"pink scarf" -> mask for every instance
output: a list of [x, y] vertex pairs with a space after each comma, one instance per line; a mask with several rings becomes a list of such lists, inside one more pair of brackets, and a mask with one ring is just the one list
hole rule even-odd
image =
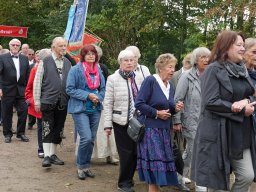
[[[100, 78], [97, 66], [96, 62], [95, 64], [94, 62], [91, 69], [91, 67], [87, 62], [83, 62], [82, 65], [84, 69], [84, 73], [86, 81], [88, 85], [89, 89], [93, 90], [98, 88], [100, 84]], [[94, 82], [92, 79], [91, 75], [94, 75]]]

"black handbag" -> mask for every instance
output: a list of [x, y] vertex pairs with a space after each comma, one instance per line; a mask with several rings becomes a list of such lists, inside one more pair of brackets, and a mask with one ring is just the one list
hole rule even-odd
[[183, 175], [184, 163], [182, 156], [181, 149], [182, 144], [183, 144], [181, 140], [182, 140], [182, 136], [181, 133], [177, 133], [177, 131], [174, 136], [173, 147], [173, 153], [176, 169], [177, 172], [181, 175]]
[[145, 126], [139, 122], [135, 116], [130, 119], [128, 124], [127, 133], [132, 140], [136, 142], [140, 142], [143, 139], [145, 131]]

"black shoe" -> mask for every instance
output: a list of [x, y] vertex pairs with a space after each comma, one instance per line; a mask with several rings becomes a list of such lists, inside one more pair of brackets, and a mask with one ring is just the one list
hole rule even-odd
[[64, 161], [60, 160], [54, 153], [50, 158], [50, 162], [53, 164], [58, 165], [64, 165]]
[[24, 142], [29, 142], [29, 138], [28, 138], [24, 135], [17, 135], [16, 138], [19, 139]]
[[86, 178], [86, 176], [83, 170], [79, 169], [77, 170], [78, 178], [81, 180], [85, 180]]
[[84, 171], [84, 172], [87, 177], [94, 178], [95, 176], [95, 174], [90, 171], [92, 170], [88, 169]]
[[44, 158], [44, 159], [42, 163], [42, 167], [51, 167], [51, 163], [50, 158], [51, 157], [47, 156], [45, 157]]
[[11, 143], [11, 137], [10, 136], [6, 136], [5, 139], [5, 143]]

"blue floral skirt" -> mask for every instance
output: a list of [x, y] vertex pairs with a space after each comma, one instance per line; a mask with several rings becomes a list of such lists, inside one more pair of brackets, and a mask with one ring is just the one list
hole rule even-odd
[[171, 138], [170, 129], [156, 128], [146, 128], [144, 137], [142, 141], [137, 145], [137, 165], [139, 177], [141, 181], [144, 181], [149, 184], [155, 184], [161, 186], [177, 185], [178, 182], [173, 155], [173, 152], [171, 142]]

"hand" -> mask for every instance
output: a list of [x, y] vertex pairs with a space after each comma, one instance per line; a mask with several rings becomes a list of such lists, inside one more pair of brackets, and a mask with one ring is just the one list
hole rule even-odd
[[2, 89], [0, 89], [0, 97], [4, 96], [3, 95]]
[[184, 103], [181, 101], [179, 101], [176, 103], [175, 110], [177, 112], [181, 111], [184, 107]]
[[231, 107], [231, 111], [234, 112], [239, 112], [248, 104], [248, 100], [246, 99], [242, 100], [241, 100], [233, 103]]
[[252, 112], [253, 114], [255, 107], [254, 109], [254, 105], [256, 105], [256, 101], [251, 103], [250, 103], [245, 106], [245, 116], [247, 116], [247, 117], [251, 115], [252, 115]]
[[108, 138], [111, 134], [112, 130], [112, 129], [113, 128], [105, 128], [105, 132]]
[[182, 132], [182, 125], [180, 124], [174, 124], [173, 127], [174, 131], [177, 132]]
[[40, 112], [41, 110], [41, 108], [40, 103], [39, 105], [35, 105], [35, 110], [36, 112]]
[[92, 93], [89, 93], [88, 96], [91, 101], [96, 105], [99, 101], [99, 99], [97, 95]]
[[166, 120], [171, 117], [171, 113], [169, 113], [169, 109], [167, 110], [161, 110], [157, 111], [157, 117], [161, 119]]

